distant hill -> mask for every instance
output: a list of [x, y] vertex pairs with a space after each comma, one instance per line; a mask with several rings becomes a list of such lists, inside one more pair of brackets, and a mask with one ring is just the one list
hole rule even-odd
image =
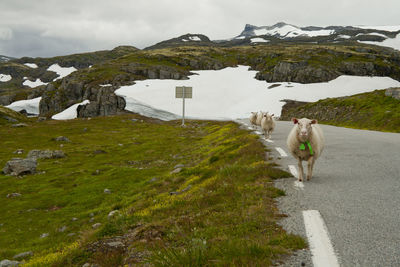
[[10, 60], [14, 59], [14, 58], [2, 55], [0, 55], [0, 64], [2, 62], [6, 62]]
[[145, 48], [145, 50], [152, 49], [159, 49], [169, 47], [185, 46], [189, 45], [200, 46], [207, 46], [214, 45], [215, 43], [211, 41], [208, 37], [202, 34], [186, 34], [181, 36], [167, 40], [158, 43], [149, 47]]
[[[217, 46], [230, 47], [248, 45], [255, 45], [289, 43], [310, 43], [327, 44], [344, 43], [349, 44], [362, 43], [386, 46], [400, 50], [400, 26], [336, 26], [320, 27], [314, 26], [300, 27], [282, 22], [269, 26], [258, 26], [246, 24], [244, 29], [240, 34], [235, 37], [223, 40], [210, 40], [207, 36], [199, 34], [188, 34], [161, 42], [145, 49], [156, 49], [168, 47], [174, 47], [183, 45], [204, 46]], [[197, 40], [191, 40], [187, 37], [193, 37]]]
[[[77, 54], [47, 58], [37, 58], [25, 57], [17, 59], [6, 57], [8, 60], [0, 63], [0, 74], [12, 78], [0, 82], [0, 105], [7, 105], [14, 101], [24, 99], [37, 97], [41, 95], [43, 91], [43, 86], [57, 79], [60, 75], [55, 72], [50, 70], [49, 67], [56, 64], [60, 70], [68, 68], [73, 68], [78, 70], [90, 67], [90, 66], [101, 63], [108, 60], [112, 60], [139, 50], [131, 46], [120, 46], [110, 50], [108, 50]], [[34, 90], [31, 89], [36, 86]]]

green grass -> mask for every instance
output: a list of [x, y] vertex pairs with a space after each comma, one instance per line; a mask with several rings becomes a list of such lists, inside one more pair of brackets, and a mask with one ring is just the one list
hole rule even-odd
[[[359, 94], [348, 97], [332, 98], [325, 99], [299, 107], [288, 112], [287, 117], [299, 117], [304, 116], [308, 117], [312, 116], [313, 118], [318, 119], [321, 123], [353, 128], [383, 131], [390, 132], [400, 132], [400, 101], [392, 97], [385, 96], [385, 90], [376, 90], [373, 92]], [[335, 116], [326, 117], [329, 113]], [[316, 116], [312, 114], [320, 114]]]
[[[0, 165], [4, 166], [7, 161], [15, 156], [14, 150], [25, 149], [24, 157], [30, 149], [61, 149], [67, 154], [67, 158], [39, 160], [38, 173], [20, 178], [0, 174], [0, 235], [0, 259], [11, 258], [20, 252], [33, 251], [35, 256], [27, 262], [26, 266], [81, 266], [86, 262], [98, 263], [102, 266], [120, 266], [128, 256], [127, 252], [119, 251], [87, 250], [93, 242], [119, 236], [141, 257], [131, 258], [129, 262], [140, 265], [149, 262], [155, 266], [176, 265], [211, 266], [234, 265], [268, 266], [294, 250], [303, 248], [307, 245], [300, 237], [289, 235], [276, 223], [281, 216], [275, 205], [274, 198], [285, 194], [273, 186], [272, 179], [290, 176], [272, 163], [264, 161], [265, 149], [256, 136], [240, 129], [232, 122], [189, 121], [186, 128], [180, 127], [180, 122], [131, 121], [135, 114], [86, 120], [31, 122], [28, 128], [12, 128], [6, 125], [0, 126], [0, 135], [3, 145], [0, 154]], [[51, 139], [61, 135], [68, 137], [72, 142], [58, 143]], [[180, 173], [170, 174], [176, 164], [186, 165]], [[121, 215], [111, 219], [106, 218], [109, 212], [118, 209]], [[6, 198], [7, 193], [20, 192], [22, 197]], [[91, 226], [98, 222], [103, 223], [99, 229], [93, 230]], [[42, 233], [50, 233], [47, 238], [39, 238]], [[104, 188], [111, 189], [111, 194], [104, 194]], [[57, 231], [63, 226], [67, 226], [66, 232]]]
[[[5, 125], [15, 124], [21, 122], [26, 122], [28, 121], [27, 117], [19, 113], [5, 107], [1, 106], [0, 107], [0, 126]], [[18, 122], [13, 122], [6, 119], [6, 117], [16, 120]]]

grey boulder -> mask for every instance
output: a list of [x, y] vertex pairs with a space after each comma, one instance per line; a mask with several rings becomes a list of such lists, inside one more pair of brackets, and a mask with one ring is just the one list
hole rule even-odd
[[64, 152], [60, 150], [31, 150], [28, 154], [27, 158], [38, 159], [49, 159], [64, 158], [65, 156]]
[[34, 174], [36, 171], [37, 163], [36, 159], [29, 158], [25, 159], [19, 158], [14, 158], [9, 161], [8, 161], [2, 171], [6, 174], [10, 174], [14, 176], [17, 176], [29, 174]]

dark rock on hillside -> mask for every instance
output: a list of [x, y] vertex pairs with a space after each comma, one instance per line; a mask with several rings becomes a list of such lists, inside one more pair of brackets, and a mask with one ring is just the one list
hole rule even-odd
[[70, 139], [64, 136], [59, 136], [53, 139], [53, 140], [57, 142], [71, 142]]
[[90, 103], [86, 105], [82, 105], [78, 106], [77, 110], [78, 114], [78, 117], [89, 117], [102, 116], [115, 115], [120, 111], [124, 110], [126, 103], [123, 97], [118, 96], [114, 94], [115, 89], [111, 87], [102, 87], [102, 88], [95, 90], [88, 89], [86, 92], [87, 98], [83, 97], [86, 99], [90, 99]]
[[[299, 107], [309, 103], [310, 102], [297, 101], [295, 100], [285, 99], [280, 101], [285, 103], [282, 107], [282, 109], [280, 119], [283, 120], [291, 120], [291, 116], [290, 118], [288, 117], [292, 114], [291, 111]], [[295, 117], [297, 117], [296, 115]]]
[[64, 158], [65, 156], [64, 152], [60, 150], [31, 150], [28, 154], [27, 158], [38, 159], [51, 159], [60, 158]]
[[14, 158], [6, 163], [5, 167], [3, 168], [3, 172], [6, 174], [10, 174], [14, 176], [18, 176], [28, 174], [33, 174], [36, 172], [37, 162], [35, 159], [27, 158], [28, 159]]
[[0, 261], [0, 267], [13, 267], [20, 266], [21, 263], [18, 261], [12, 261], [7, 259], [3, 259], [5, 260]]
[[28, 252], [23, 252], [18, 254], [13, 257], [13, 259], [23, 259], [33, 256], [33, 252], [31, 251], [26, 251]]
[[385, 95], [388, 96], [392, 97], [396, 99], [400, 100], [400, 88], [390, 88], [386, 90], [385, 91]]
[[5, 106], [10, 104], [13, 100], [15, 96], [16, 95], [12, 94], [10, 95], [4, 95], [0, 96], [0, 105]]
[[328, 69], [323, 66], [317, 67], [311, 66], [306, 62], [288, 62], [282, 61], [277, 64], [271, 71], [267, 72], [260, 72], [256, 74], [256, 79], [262, 80], [266, 80], [268, 82], [280, 82], [284, 81], [291, 82], [306, 83], [325, 82], [337, 78], [340, 74], [339, 72], [329, 69]]

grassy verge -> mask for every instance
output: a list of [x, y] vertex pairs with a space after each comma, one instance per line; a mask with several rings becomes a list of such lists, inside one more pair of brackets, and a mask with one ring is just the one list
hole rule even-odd
[[375, 90], [374, 92], [364, 93], [348, 97], [332, 98], [325, 99], [312, 103], [306, 104], [296, 108], [291, 109], [285, 113], [281, 119], [288, 120], [292, 117], [306, 117], [318, 119], [321, 123], [345, 127], [360, 129], [374, 130], [390, 132], [400, 132], [400, 101], [390, 96], [385, 96], [385, 90]]
[[[248, 265], [269, 266], [293, 250], [305, 247], [304, 239], [288, 234], [275, 223], [282, 216], [276, 208], [273, 198], [284, 195], [282, 191], [273, 187], [272, 180], [289, 175], [269, 162], [264, 161], [265, 149], [255, 136], [250, 134], [231, 122], [203, 122], [190, 121], [187, 128], [181, 128], [178, 122], [163, 122], [144, 120], [133, 115], [119, 116], [87, 120], [31, 122], [26, 128], [12, 128], [4, 124], [0, 129], [3, 148], [0, 152], [0, 166], [13, 157], [16, 149], [25, 149], [24, 158], [30, 149], [61, 149], [67, 154], [66, 158], [39, 160], [38, 173], [20, 178], [0, 175], [0, 259], [11, 258], [16, 254], [31, 250], [35, 255], [26, 261], [26, 266], [81, 266], [86, 262], [96, 263], [102, 266], [120, 266], [126, 264], [152, 264], [156, 266], [175, 265], [207, 266], [230, 265]], [[55, 142], [53, 138], [62, 135], [68, 137], [72, 142]], [[6, 198], [6, 194], [15, 192], [20, 193], [20, 197]], [[122, 247], [109, 246], [111, 241], [123, 243]], [[181, 172], [172, 172], [177, 164], [183, 165]], [[110, 218], [107, 214], [116, 210], [120, 211]], [[94, 223], [102, 223], [98, 229], [92, 229]], [[109, 194], [103, 192], [106, 188], [110, 190]], [[45, 232], [49, 236], [41, 237]]]

